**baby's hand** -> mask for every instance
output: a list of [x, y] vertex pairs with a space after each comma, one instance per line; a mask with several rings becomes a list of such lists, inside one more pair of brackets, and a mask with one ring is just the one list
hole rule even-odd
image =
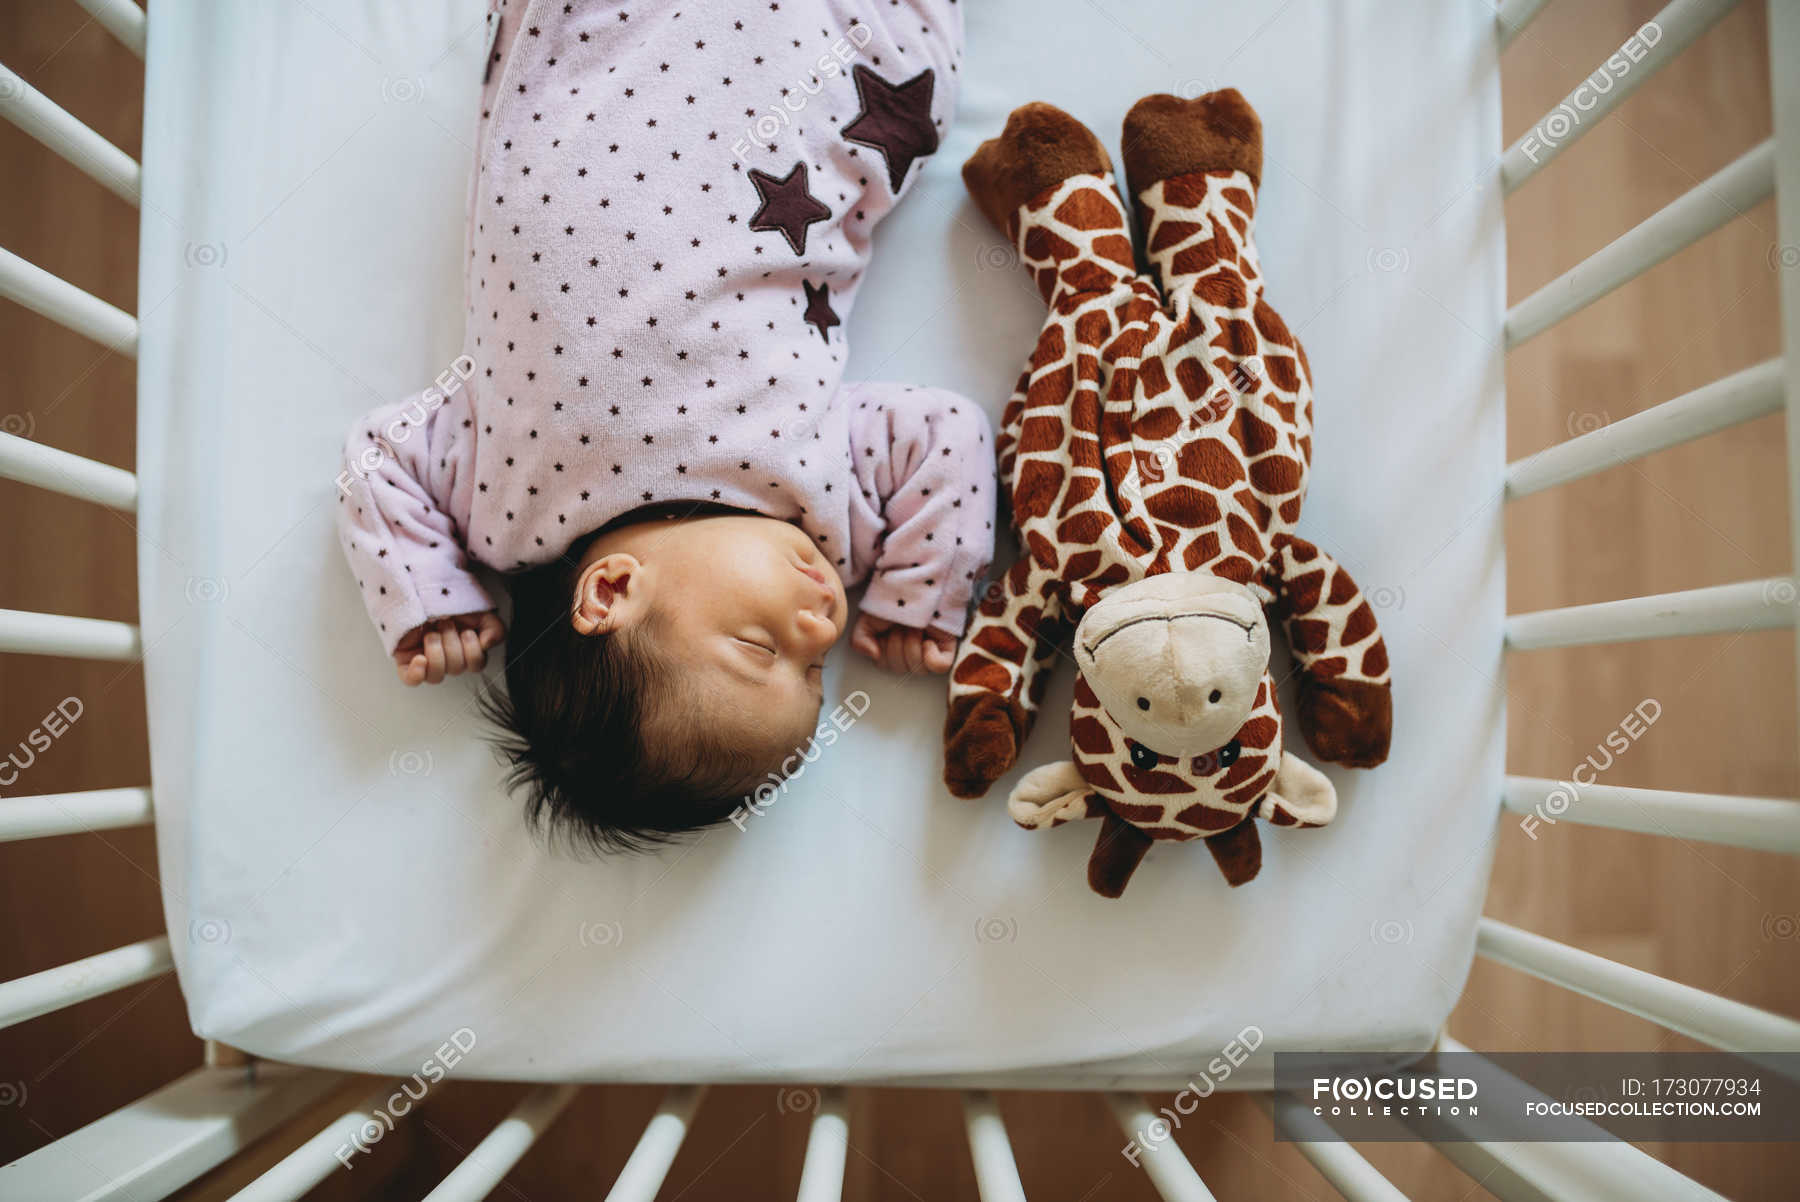
[[860, 613], [852, 629], [851, 647], [890, 671], [905, 673], [927, 671], [937, 674], [948, 672], [952, 664], [957, 640], [955, 636], [935, 628], [921, 629], [904, 626], [865, 614]]
[[464, 672], [480, 672], [485, 666], [487, 650], [501, 642], [505, 634], [504, 626], [495, 612], [485, 611], [432, 620], [408, 632], [396, 646], [393, 657], [400, 678], [409, 688], [424, 683], [437, 683]]

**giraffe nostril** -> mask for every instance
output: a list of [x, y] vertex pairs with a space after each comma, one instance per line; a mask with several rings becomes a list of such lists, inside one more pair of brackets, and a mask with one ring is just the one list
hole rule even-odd
[[1209, 701], [1213, 703], [1218, 703], [1222, 698], [1222, 691], [1215, 688], [1209, 693]]
[[1151, 708], [1151, 704], [1148, 698], [1140, 696], [1136, 700], [1137, 707], [1142, 711], [1147, 711]]

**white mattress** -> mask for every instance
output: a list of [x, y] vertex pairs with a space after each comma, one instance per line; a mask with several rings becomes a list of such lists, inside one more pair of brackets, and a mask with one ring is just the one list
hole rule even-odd
[[[1317, 383], [1317, 457], [1303, 531], [1341, 557], [1380, 604], [1397, 680], [1394, 757], [1377, 772], [1334, 773], [1343, 806], [1328, 830], [1267, 833], [1262, 877], [1233, 892], [1199, 847], [1157, 847], [1119, 902], [1090, 895], [1083, 881], [1092, 828], [1026, 834], [1007, 819], [1004, 780], [983, 804], [952, 800], [940, 785], [941, 682], [894, 679], [837, 651], [827, 696], [867, 692], [870, 710], [765, 816], [649, 858], [580, 863], [534, 845], [479, 734], [470, 682], [405, 691], [368, 628], [331, 530], [338, 445], [352, 416], [428, 382], [458, 350], [462, 213], [483, 36], [482, 0], [349, 0], [231, 5], [159, 0], [148, 58], [139, 423], [141, 591], [163, 894], [194, 1030], [271, 1058], [408, 1073], [456, 1030], [477, 1037], [458, 1074], [499, 1079], [936, 1079], [1041, 1068], [1040, 1081], [1183, 1081], [1248, 1026], [1262, 1031], [1258, 1057], [1231, 1084], [1264, 1084], [1274, 1049], [1425, 1048], [1461, 993], [1489, 868], [1503, 745], [1501, 532], [1503, 236], [1497, 181], [1498, 85], [1489, 8], [1429, 3], [1063, 4], [1053, 20], [1037, 0], [969, 3], [967, 64], [958, 119], [912, 195], [886, 225], [850, 333], [850, 378], [905, 378], [961, 390], [997, 412], [1038, 327], [1042, 307], [965, 198], [957, 168], [1019, 102], [1050, 99], [1115, 141], [1123, 111], [1141, 94], [1238, 85], [1263, 114], [1268, 151], [1258, 226], [1269, 296], [1307, 343]], [[1066, 756], [1066, 672], [1022, 762]]]

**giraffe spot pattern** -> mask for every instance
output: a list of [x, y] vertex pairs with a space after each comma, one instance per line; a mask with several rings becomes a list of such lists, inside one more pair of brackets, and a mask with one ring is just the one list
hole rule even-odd
[[[1041, 605], [1065, 626], [1113, 587], [1166, 570], [1207, 572], [1258, 591], [1286, 623], [1296, 663], [1313, 674], [1363, 672], [1373, 683], [1386, 683], [1387, 657], [1371, 612], [1342, 568], [1293, 533], [1304, 497], [1311, 452], [1312, 397], [1304, 350], [1266, 300], [1250, 234], [1256, 196], [1248, 175], [1220, 170], [1160, 181], [1136, 198], [1154, 280], [1132, 274], [1126, 215], [1108, 176], [1074, 176], [1023, 205], [1014, 218], [1015, 245], [1050, 309], [1043, 330], [1007, 409], [1004, 465], [1030, 578], [1008, 577], [1007, 598], [992, 620], [1020, 626]], [[1078, 769], [1104, 807], [1160, 840], [1197, 838], [1227, 830], [1249, 817], [1272, 787], [1282, 752], [1282, 725], [1273, 679], [1265, 673], [1231, 765], [1210, 754], [1138, 767], [1127, 740], [1081, 677], [1077, 679], [1069, 733]], [[1012, 695], [1039, 696], [1055, 651], [1037, 645], [1027, 661], [1015, 641], [1003, 644]], [[989, 652], [977, 642], [963, 656], [985, 659]], [[1276, 808], [1270, 820], [1292, 825], [1293, 818]]]

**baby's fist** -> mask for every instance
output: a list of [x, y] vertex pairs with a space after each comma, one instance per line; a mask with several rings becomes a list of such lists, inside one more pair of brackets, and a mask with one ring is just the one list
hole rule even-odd
[[859, 614], [851, 633], [851, 647], [888, 670], [900, 673], [915, 673], [923, 671], [939, 674], [948, 672], [953, 662], [957, 636], [934, 628], [921, 629], [905, 626], [866, 614]]
[[409, 687], [427, 683], [439, 683], [447, 677], [469, 672], [479, 673], [485, 667], [487, 650], [501, 642], [505, 634], [504, 627], [494, 610], [433, 619], [408, 632], [395, 647], [393, 657], [400, 680]]

